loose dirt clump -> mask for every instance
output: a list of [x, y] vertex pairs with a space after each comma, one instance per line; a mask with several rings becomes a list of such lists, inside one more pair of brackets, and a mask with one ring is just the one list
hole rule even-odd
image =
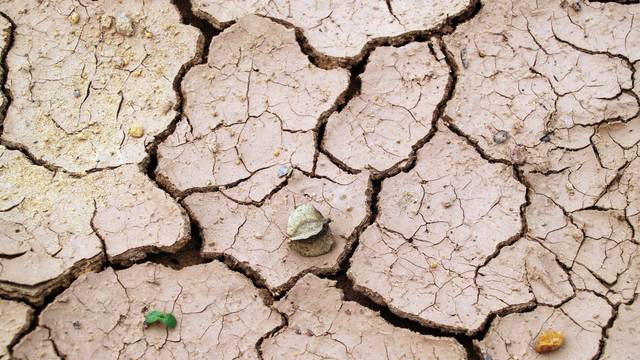
[[157, 188], [134, 166], [125, 166], [90, 174], [82, 178], [77, 178], [61, 173], [55, 173], [33, 164], [19, 151], [10, 151], [0, 145], [0, 294], [38, 304], [51, 292], [69, 283], [71, 279], [83, 272], [98, 270], [104, 261], [126, 264], [145, 257], [147, 253], [161, 251], [176, 252], [189, 240], [189, 220], [181, 207], [165, 193]]
[[[265, 305], [259, 291], [245, 277], [228, 269], [218, 261], [177, 270], [150, 263], [137, 265], [127, 269], [115, 271], [109, 268], [99, 273], [83, 275], [44, 309], [40, 317], [39, 326], [16, 345], [14, 354], [17, 359], [34, 359], [47, 353], [51, 356], [50, 344], [54, 345], [57, 356], [66, 359], [88, 359], [97, 354], [102, 358], [115, 358], [119, 357], [140, 359], [213, 357], [258, 359], [256, 344], [261, 337], [281, 326], [282, 320], [280, 315]], [[147, 327], [143, 325], [145, 314], [152, 310], [158, 310], [173, 313], [177, 319], [177, 328], [171, 329], [154, 325]], [[216, 279], [215, 286], [209, 281], [213, 275]]]
[[389, 359], [421, 358], [438, 359], [466, 359], [465, 349], [453, 339], [422, 335], [406, 329], [397, 328], [380, 318], [377, 313], [354, 302], [344, 300], [341, 291], [336, 288], [334, 282], [308, 274], [299, 280], [283, 299], [275, 303], [274, 307], [287, 317], [287, 326], [262, 343], [261, 348], [264, 359], [322, 358], [343, 359], [371, 359], [378, 358], [383, 354]]
[[[76, 1], [59, 1], [20, 0], [2, 2], [0, 11], [8, 15], [16, 25], [12, 47], [6, 58], [8, 70], [6, 86], [13, 98], [4, 121], [3, 140], [28, 152], [46, 163], [76, 173], [126, 164], [138, 164], [147, 158], [146, 147], [165, 131], [176, 117], [178, 101], [173, 82], [185, 65], [197, 59], [200, 35], [197, 29], [181, 24], [177, 9], [167, 0], [92, 1], [84, 4]], [[130, 128], [143, 127], [145, 135], [131, 136]], [[130, 31], [123, 31], [123, 27], [130, 27]]]

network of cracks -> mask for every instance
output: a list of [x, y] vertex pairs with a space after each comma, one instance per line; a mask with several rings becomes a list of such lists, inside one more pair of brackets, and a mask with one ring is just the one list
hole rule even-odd
[[[0, 176], [0, 359], [499, 359], [633, 359], [640, 340], [640, 158], [640, 24], [640, 3], [629, 1], [546, 0], [360, 1], [234, 0], [8, 0], [0, 1], [1, 99]], [[304, 256], [292, 247], [286, 231], [289, 214], [301, 204], [311, 204], [327, 218], [331, 248], [321, 256]], [[150, 310], [170, 312], [178, 319], [176, 328], [143, 325]], [[552, 331], [560, 333], [565, 343], [554, 351], [541, 355], [538, 339]]]

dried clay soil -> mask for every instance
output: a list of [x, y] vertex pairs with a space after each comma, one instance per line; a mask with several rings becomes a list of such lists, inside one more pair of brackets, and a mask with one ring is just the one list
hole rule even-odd
[[[0, 0], [0, 359], [470, 359], [474, 360], [571, 359], [635, 359], [640, 340], [640, 5], [635, 1], [544, 0], [322, 1], [282, 0]], [[321, 238], [331, 244], [326, 254], [311, 257], [300, 254], [287, 235], [288, 215], [301, 204], [311, 204], [330, 221]], [[563, 346], [546, 354], [536, 352], [537, 338], [551, 330], [564, 336]], [[173, 313], [178, 325], [143, 324], [151, 310]]]

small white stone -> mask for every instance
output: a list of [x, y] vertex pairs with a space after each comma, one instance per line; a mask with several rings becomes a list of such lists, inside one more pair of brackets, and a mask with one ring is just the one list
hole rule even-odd
[[128, 15], [124, 13], [120, 13], [116, 18], [116, 30], [119, 34], [127, 36], [129, 36], [133, 35], [134, 31], [133, 22], [129, 15]]

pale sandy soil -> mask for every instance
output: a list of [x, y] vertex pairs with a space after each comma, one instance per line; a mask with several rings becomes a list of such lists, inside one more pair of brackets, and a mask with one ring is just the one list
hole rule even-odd
[[[475, 360], [570, 359], [635, 359], [640, 337], [640, 35], [640, 4], [636, 1], [542, 0], [381, 0], [359, 1], [245, 0], [0, 0], [0, 359], [471, 359]], [[329, 247], [320, 256], [305, 256], [287, 234], [289, 214], [301, 204], [311, 204], [329, 221], [319, 238]], [[546, 355], [536, 351], [538, 338], [551, 330], [561, 333], [565, 343]], [[143, 324], [150, 310], [171, 312], [178, 321], [174, 328]]]

